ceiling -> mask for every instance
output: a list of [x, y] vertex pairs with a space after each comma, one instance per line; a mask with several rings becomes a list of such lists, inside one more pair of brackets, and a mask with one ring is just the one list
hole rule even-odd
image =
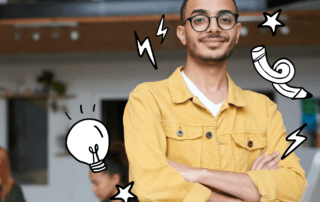
[[[87, 1], [82, 1], [76, 0], [72, 1], [64, 0], [56, 1], [44, 0], [1, 0], [0, 2], [8, 2], [0, 4], [0, 19], [17, 18], [53, 17], [80, 17], [109, 16], [122, 16], [143, 15], [166, 14], [177, 14], [180, 12], [180, 8], [183, 1], [181, 0], [120, 0], [107, 1], [103, 0]], [[280, 5], [284, 8], [289, 7], [292, 3], [296, 9], [299, 5], [305, 9], [313, 9], [315, 4], [319, 4], [320, 1], [292, 0], [279, 0], [275, 1], [267, 0], [236, 0], [237, 5], [239, 12], [250, 11], [263, 11]], [[309, 7], [304, 3], [311, 3]]]

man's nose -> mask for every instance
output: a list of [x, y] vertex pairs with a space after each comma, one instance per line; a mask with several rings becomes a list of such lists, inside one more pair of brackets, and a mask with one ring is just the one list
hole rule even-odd
[[210, 19], [210, 23], [208, 29], [205, 31], [214, 33], [218, 32], [221, 32], [221, 29], [218, 25], [216, 17], [211, 17]]

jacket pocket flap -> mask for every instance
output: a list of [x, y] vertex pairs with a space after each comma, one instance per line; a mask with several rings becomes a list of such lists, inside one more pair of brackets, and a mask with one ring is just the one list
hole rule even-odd
[[266, 134], [265, 132], [245, 132], [241, 133], [232, 133], [232, 137], [236, 144], [250, 151], [256, 149], [265, 147], [267, 143]]
[[169, 123], [171, 124], [165, 124], [164, 123], [163, 128], [167, 137], [177, 140], [187, 140], [194, 139], [198, 138], [202, 136], [202, 127], [200, 126], [187, 126], [179, 124], [175, 124]]

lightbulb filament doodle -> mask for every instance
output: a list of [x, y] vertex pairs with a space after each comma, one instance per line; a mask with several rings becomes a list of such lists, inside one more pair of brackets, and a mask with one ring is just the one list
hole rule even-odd
[[[91, 146], [89, 148], [90, 153], [92, 153], [93, 157], [93, 162], [99, 162], [100, 161], [97, 153], [99, 148], [97, 144], [95, 144], [95, 150], [94, 152]], [[96, 161], [95, 159], [96, 156]]]

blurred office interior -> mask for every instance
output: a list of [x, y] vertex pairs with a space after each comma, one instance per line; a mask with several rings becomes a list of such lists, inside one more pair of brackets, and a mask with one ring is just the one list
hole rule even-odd
[[[108, 128], [111, 143], [117, 141], [123, 141], [122, 114], [130, 92], [140, 83], [167, 79], [177, 67], [186, 65], [186, 51], [176, 36], [176, 28], [180, 23], [179, 11], [183, 0], [97, 0], [93, 1], [75, 0], [0, 0], [0, 146], [9, 152], [14, 177], [20, 184], [28, 202], [52, 201], [81, 202], [97, 202], [98, 200], [92, 192], [88, 166], [77, 161], [67, 152], [64, 140], [69, 129], [74, 123], [85, 118], [93, 118], [101, 120]], [[320, 73], [319, 69], [320, 59], [320, 0], [236, 0], [240, 15], [239, 20], [243, 26], [239, 43], [229, 60], [227, 70], [234, 82], [243, 89], [255, 91], [266, 94], [277, 104], [289, 134], [307, 122], [309, 126], [300, 133], [309, 137], [307, 142], [295, 151], [309, 179], [314, 179], [307, 191], [304, 201], [311, 202], [319, 200], [314, 188], [320, 186], [319, 166], [314, 163], [314, 158], [320, 147]], [[296, 74], [290, 85], [304, 88], [313, 94], [313, 99], [306, 102], [286, 98], [275, 91], [272, 84], [260, 77], [254, 68], [251, 57], [251, 49], [259, 45], [265, 45], [270, 66], [280, 58], [288, 58], [295, 66]], [[269, 28], [256, 28], [264, 20], [263, 11], [271, 14], [281, 8], [282, 12], [279, 19], [284, 23], [285, 27], [279, 27], [274, 37]], [[146, 37], [150, 37], [158, 69], [154, 68], [145, 52], [144, 57], [139, 57], [134, 32], [136, 31], [141, 43]], [[164, 27], [170, 28], [162, 44], [162, 37], [156, 36], [161, 17], [165, 14]]]

